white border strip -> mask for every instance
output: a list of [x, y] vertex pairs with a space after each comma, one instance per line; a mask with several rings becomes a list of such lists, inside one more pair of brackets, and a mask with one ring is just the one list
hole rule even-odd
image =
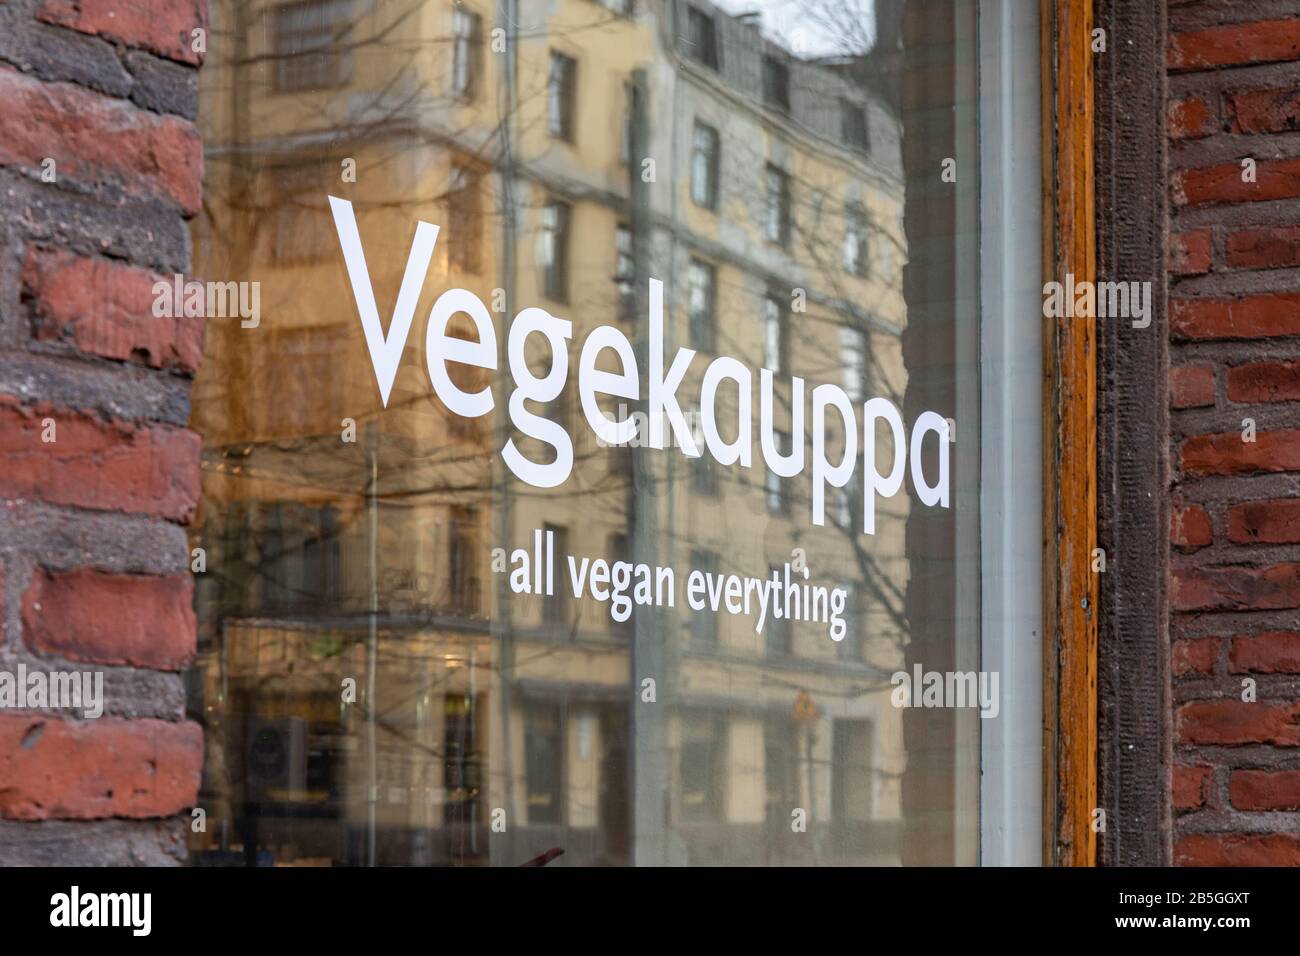
[[980, 0], [981, 332], [982, 460], [981, 464], [982, 668], [1000, 673], [1001, 706], [998, 717], [981, 720], [981, 862], [986, 865], [1041, 865], [1042, 817], [1042, 476], [1041, 472], [1042, 364], [1041, 187], [1039, 5], [1021, 0]]

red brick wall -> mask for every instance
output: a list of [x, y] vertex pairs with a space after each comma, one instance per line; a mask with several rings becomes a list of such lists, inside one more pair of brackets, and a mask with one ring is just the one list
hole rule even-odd
[[[1181, 865], [1300, 864], [1300, 528], [1300, 4], [1291, 0], [1168, 0], [1169, 317], [1172, 496], [1170, 623], [1173, 652], [1175, 861]], [[1255, 160], [1255, 182], [1243, 181], [1242, 159]]]
[[[203, 767], [203, 731], [187, 719], [181, 671], [194, 654], [195, 624], [185, 523], [193, 516], [199, 493], [199, 439], [187, 429], [190, 384], [202, 350], [202, 320], [154, 318], [152, 283], [190, 268], [187, 219], [198, 212], [202, 179], [202, 149], [195, 121], [198, 63], [190, 33], [207, 18], [204, 0], [0, 0], [0, 670], [90, 670], [104, 673], [104, 716], [88, 720], [73, 712], [0, 710], [0, 863], [163, 864], [180, 862]], [[46, 441], [48, 419], [54, 422], [54, 442]], [[42, 176], [52, 158], [53, 182]]]

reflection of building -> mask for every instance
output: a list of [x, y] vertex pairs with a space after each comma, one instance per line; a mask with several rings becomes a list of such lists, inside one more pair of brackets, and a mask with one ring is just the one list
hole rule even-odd
[[[498, 31], [491, 3], [414, 1], [355, 8], [345, 0], [283, 5], [223, 0], [213, 18], [242, 47], [214, 57], [202, 77], [210, 211], [196, 233], [198, 270], [260, 280], [264, 321], [257, 330], [212, 324], [193, 417], [206, 439], [203, 535], [211, 573], [200, 581], [201, 699], [219, 761], [209, 760], [207, 796], [229, 807], [229, 839], [285, 859], [394, 863], [517, 863], [557, 845], [570, 863], [896, 861], [903, 745], [887, 677], [903, 663], [906, 497], [882, 505], [873, 538], [860, 534], [860, 491], [830, 501], [827, 526], [811, 527], [806, 478], [775, 482], [763, 468], [726, 468], [673, 453], [600, 447], [570, 393], [550, 405], [575, 439], [575, 473], [550, 493], [515, 483], [500, 465], [505, 419], [465, 420], [447, 413], [428, 387], [422, 328], [434, 295], [460, 285], [493, 305], [499, 336], [510, 314], [534, 304], [573, 321], [575, 343], [599, 323], [642, 336], [647, 278], [664, 279], [671, 312], [668, 339], [701, 352], [682, 394], [694, 394], [706, 357], [721, 351], [775, 371], [782, 444], [790, 442], [790, 376], [842, 384], [852, 397], [903, 395], [902, 186], [898, 124], [889, 108], [853, 80], [855, 62], [801, 60], [761, 37], [756, 25], [699, 2], [600, 3], [554, 0]], [[597, 602], [511, 595], [491, 566], [493, 548], [526, 547], [536, 527], [555, 531], [557, 554], [632, 558], [656, 565], [761, 575], [803, 549], [816, 576], [851, 588], [850, 632], [836, 645], [821, 625], [783, 623], [756, 634], [747, 618], [643, 608], [622, 626]], [[325, 196], [353, 201], [381, 317], [387, 326], [417, 219], [441, 225], [432, 266], [387, 408], [381, 406]], [[792, 833], [794, 811], [807, 811], [809, 833]], [[641, 699], [644, 678], [656, 680], [656, 702]], [[490, 829], [500, 807], [506, 831]]]

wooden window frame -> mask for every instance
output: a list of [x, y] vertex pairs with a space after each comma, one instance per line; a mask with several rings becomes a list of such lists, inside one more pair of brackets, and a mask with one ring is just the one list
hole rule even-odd
[[[1044, 692], [1043, 859], [1047, 865], [1092, 866], [1098, 851], [1093, 812], [1098, 808], [1098, 575], [1092, 571], [1093, 551], [1097, 546], [1096, 322], [1091, 318], [1044, 318], [1043, 502]], [[1094, 137], [1094, 62], [1090, 44], [1094, 8], [1090, 0], [1040, 0], [1043, 116], [1044, 281], [1096, 281]]]

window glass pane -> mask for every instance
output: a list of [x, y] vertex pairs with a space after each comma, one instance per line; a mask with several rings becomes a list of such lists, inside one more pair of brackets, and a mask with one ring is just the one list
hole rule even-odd
[[353, 15], [351, 0], [310, 0], [280, 7], [274, 10], [275, 33], [273, 62], [276, 70], [276, 86], [281, 91], [298, 91], [335, 86], [344, 80], [350, 53], [348, 36]]
[[479, 41], [479, 27], [480, 19], [477, 15], [465, 10], [458, 9], [453, 12], [453, 31], [454, 35], [452, 85], [453, 92], [462, 96], [470, 94], [473, 88], [474, 74], [477, 64], [477, 45]]
[[717, 199], [718, 135], [716, 130], [704, 124], [695, 123], [691, 162], [691, 192], [693, 201], [698, 205], [710, 209], [715, 208]]
[[[965, 864], [978, 860], [979, 701], [925, 706], [924, 685], [902, 701], [899, 683], [976, 671], [980, 652], [979, 170], [974, 2], [614, 0], [514, 4], [513, 23], [489, 0], [247, 4], [213, 0], [213, 23], [253, 22], [240, 44], [213, 44], [199, 80], [206, 186], [194, 237], [196, 275], [258, 285], [259, 316], [210, 319], [191, 423], [203, 442], [203, 500], [191, 545], [208, 551], [195, 593], [200, 636], [193, 717], [205, 724], [207, 833], [189, 835], [196, 862], [341, 865], [519, 865], [552, 846], [565, 850], [554, 865]], [[944, 158], [956, 158], [956, 182], [939, 180]]]

